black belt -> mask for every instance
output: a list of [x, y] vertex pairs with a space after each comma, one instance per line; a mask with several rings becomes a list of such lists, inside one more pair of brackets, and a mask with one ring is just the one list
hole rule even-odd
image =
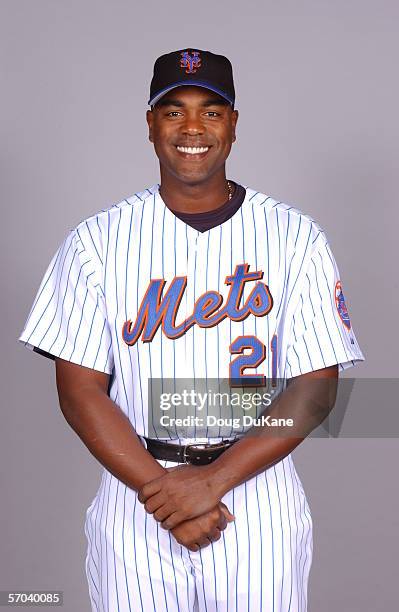
[[184, 445], [173, 444], [155, 439], [151, 439], [143, 437], [147, 445], [147, 449], [154, 458], [164, 460], [181, 463], [188, 463], [196, 465], [202, 465], [209, 464], [222, 454], [225, 450], [234, 444], [238, 439], [230, 440], [223, 440], [217, 444], [201, 443], [192, 443]]

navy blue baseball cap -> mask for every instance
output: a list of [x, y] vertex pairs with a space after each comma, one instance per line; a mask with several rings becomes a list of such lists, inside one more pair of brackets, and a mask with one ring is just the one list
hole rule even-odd
[[224, 98], [234, 107], [235, 99], [235, 93], [231, 63], [225, 56], [202, 50], [190, 48], [171, 52], [161, 56], [155, 61], [153, 75], [150, 87], [150, 97], [148, 103], [152, 107], [160, 98], [172, 89], [181, 86], [193, 85], [206, 88], [218, 94]]

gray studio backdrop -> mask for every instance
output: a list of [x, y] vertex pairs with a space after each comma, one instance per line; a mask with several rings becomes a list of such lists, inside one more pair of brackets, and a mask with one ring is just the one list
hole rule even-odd
[[[84, 565], [86, 542], [83, 530], [84, 515], [99, 485], [100, 467], [64, 420], [58, 406], [53, 363], [19, 346], [17, 340], [45, 269], [67, 231], [80, 220], [158, 181], [158, 164], [146, 134], [145, 110], [153, 64], [158, 54], [190, 45], [227, 54], [233, 62], [240, 115], [236, 141], [227, 167], [229, 177], [303, 209], [324, 227], [337, 260], [354, 329], [367, 360], [344, 374], [364, 378], [398, 378], [397, 347], [398, 278], [397, 273], [398, 180], [397, 74], [399, 5], [395, 2], [305, 0], [300, 3], [203, 1], [195, 4], [87, 1], [3, 0], [0, 7], [1, 113], [2, 298], [1, 533], [0, 589], [55, 589], [64, 591], [65, 612], [89, 611]], [[308, 439], [294, 454], [314, 518], [314, 558], [310, 586], [310, 612], [395, 610], [397, 606], [397, 489], [397, 439]]]

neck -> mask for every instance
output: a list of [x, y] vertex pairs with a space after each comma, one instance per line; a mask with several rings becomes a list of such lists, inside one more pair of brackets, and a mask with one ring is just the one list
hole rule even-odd
[[209, 178], [205, 181], [194, 183], [185, 183], [170, 175], [166, 175], [161, 169], [161, 179], [160, 194], [167, 207], [177, 212], [188, 213], [206, 212], [214, 210], [221, 207], [228, 199], [229, 195], [227, 180], [225, 174], [225, 169]]

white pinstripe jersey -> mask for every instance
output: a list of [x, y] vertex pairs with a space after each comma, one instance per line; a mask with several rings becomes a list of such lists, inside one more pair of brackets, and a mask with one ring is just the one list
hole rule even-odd
[[[342, 370], [364, 359], [354, 333], [345, 304], [338, 268], [323, 230], [312, 218], [295, 208], [248, 187], [242, 207], [226, 222], [202, 233], [177, 218], [162, 201], [157, 184], [82, 221], [70, 231], [55, 254], [45, 274], [19, 340], [31, 349], [36, 347], [52, 355], [111, 375], [109, 395], [127, 415], [139, 436], [148, 434], [148, 378], [226, 378], [241, 365], [249, 364], [241, 373], [288, 378], [336, 364]], [[263, 352], [256, 368], [242, 350], [248, 337], [255, 337], [253, 349]], [[235, 303], [229, 291], [234, 287], [238, 296]], [[237, 269], [242, 277], [239, 285]]]

